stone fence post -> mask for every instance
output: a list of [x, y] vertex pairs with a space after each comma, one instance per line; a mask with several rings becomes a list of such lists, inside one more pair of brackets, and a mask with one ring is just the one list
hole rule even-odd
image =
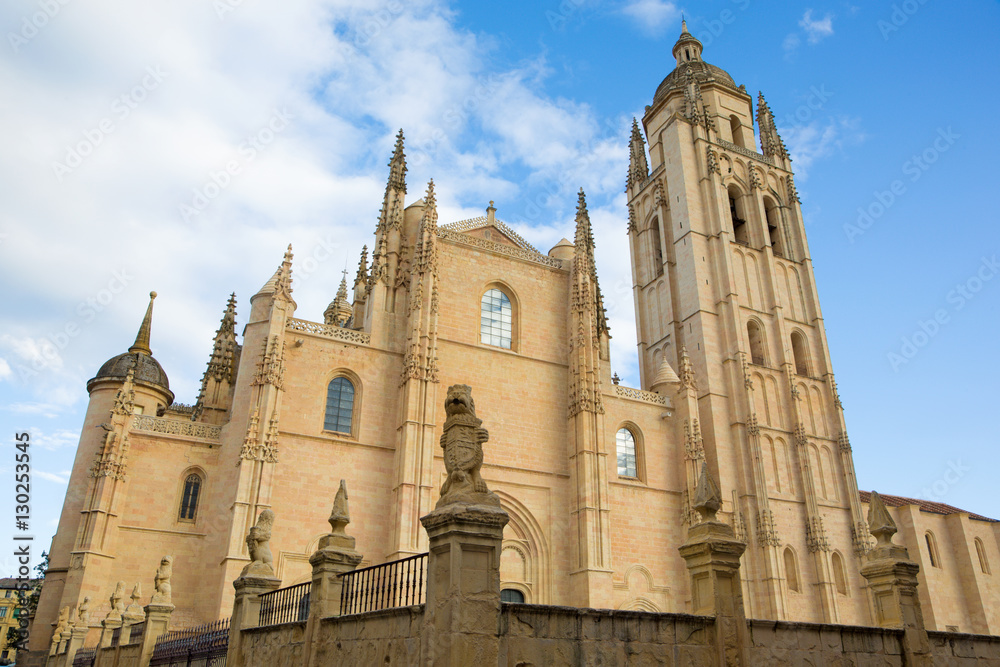
[[693, 613], [715, 616], [715, 643], [719, 658], [718, 664], [729, 666], [744, 666], [749, 665], [747, 651], [749, 636], [742, 597], [742, 589], [739, 570], [739, 561], [746, 545], [736, 538], [732, 527], [717, 520], [716, 513], [721, 506], [721, 494], [717, 485], [708, 473], [707, 466], [704, 462], [695, 493], [694, 506], [701, 516], [701, 522], [690, 528], [687, 541], [678, 549], [685, 560], [690, 576]]
[[241, 650], [241, 630], [259, 626], [260, 608], [260, 595], [278, 589], [282, 581], [274, 576], [273, 563], [269, 542], [275, 515], [271, 509], [265, 509], [261, 513], [255, 526], [251, 528], [246, 540], [248, 545], [251, 561], [233, 583], [235, 590], [235, 597], [230, 626], [226, 667], [242, 667], [245, 663]]
[[892, 535], [898, 531], [896, 525], [877, 492], [872, 492], [869, 507], [868, 519], [870, 532], [877, 538], [877, 544], [866, 556], [861, 573], [868, 581], [875, 621], [880, 627], [904, 629], [902, 650], [905, 658], [904, 664], [920, 667], [931, 665], [930, 647], [917, 593], [919, 564], [909, 560], [907, 549], [891, 542]]
[[483, 445], [488, 439], [488, 433], [476, 415], [470, 386], [453, 384], [448, 390], [445, 406], [447, 416], [441, 439], [447, 476], [435, 509], [420, 519], [429, 537], [426, 596], [420, 665], [446, 667], [453, 665], [487, 666], [499, 664], [500, 584], [499, 570], [504, 526], [509, 522], [509, 515], [501, 508], [499, 498], [489, 490], [480, 473], [483, 456]]
[[355, 570], [362, 559], [362, 555], [355, 550], [356, 540], [345, 532], [346, 525], [350, 522], [347, 491], [345, 480], [341, 480], [329, 521], [332, 532], [320, 538], [317, 551], [312, 554], [309, 561], [312, 566], [312, 583], [310, 591], [308, 620], [305, 634], [306, 654], [306, 665], [313, 664], [320, 622], [323, 618], [340, 615], [340, 607], [343, 581], [340, 575]]

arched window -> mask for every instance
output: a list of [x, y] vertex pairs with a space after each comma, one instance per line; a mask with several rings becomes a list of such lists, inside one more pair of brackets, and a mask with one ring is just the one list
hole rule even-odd
[[520, 590], [509, 588], [501, 589], [500, 596], [501, 602], [516, 603], [524, 604], [525, 600], [525, 596]]
[[936, 541], [933, 535], [929, 530], [925, 534], [925, 539], [928, 551], [931, 567], [940, 568], [940, 563], [939, 556], [936, 545]]
[[842, 557], [838, 552], [833, 552], [831, 559], [835, 585], [837, 592], [841, 595], [848, 595], [848, 590], [846, 580], [846, 574]]
[[747, 330], [751, 356], [751, 363], [758, 365], [765, 365], [765, 348], [763, 335], [760, 324], [754, 320], [749, 320], [747, 324]]
[[651, 246], [651, 259], [654, 271], [654, 278], [663, 275], [663, 258], [660, 228], [658, 218], [653, 218], [649, 226], [650, 234], [649, 238]]
[[801, 332], [793, 331], [791, 335], [792, 352], [794, 365], [798, 375], [805, 376], [809, 376], [808, 349], [804, 337]]
[[980, 565], [981, 571], [985, 574], [991, 574], [991, 573], [984, 545], [980, 538], [976, 537], [974, 541]]
[[800, 592], [800, 583], [796, 555], [790, 547], [786, 547], [783, 555], [786, 580], [789, 590], [795, 592]]
[[625, 477], [638, 478], [637, 451], [635, 435], [627, 428], [622, 428], [617, 431], [616, 438], [617, 466], [617, 473], [619, 477]]
[[481, 305], [481, 343], [507, 349], [512, 349], [512, 329], [513, 311], [509, 297], [504, 292], [497, 288], [493, 288], [486, 291], [482, 298]]
[[739, 118], [735, 114], [730, 116], [730, 128], [733, 139], [733, 143], [741, 147], [746, 148], [743, 137], [742, 124]]
[[195, 521], [202, 483], [202, 477], [196, 473], [191, 473], [185, 478], [179, 514], [179, 520], [186, 521]]
[[770, 197], [764, 197], [763, 201], [764, 203], [767, 229], [771, 247], [774, 255], [781, 257], [785, 256], [780, 223], [781, 217], [781, 213], [776, 204]]
[[355, 386], [348, 378], [341, 376], [333, 378], [328, 386], [324, 425], [324, 430], [348, 434], [352, 433], [355, 393]]
[[729, 202], [731, 223], [734, 235], [734, 240], [743, 245], [749, 245], [748, 228], [746, 224], [746, 216], [743, 208], [742, 195], [736, 187], [730, 186], [728, 189], [728, 196]]

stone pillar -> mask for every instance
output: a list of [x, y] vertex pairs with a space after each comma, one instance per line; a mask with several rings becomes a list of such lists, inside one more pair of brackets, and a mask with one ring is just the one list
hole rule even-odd
[[138, 664], [142, 666], [148, 666], [155, 647], [156, 640], [168, 631], [170, 618], [175, 605], [169, 604], [160, 604], [152, 602], [144, 607], [145, 615], [145, 626], [141, 641], [140, 660]]
[[240, 652], [241, 630], [247, 628], [255, 627], [259, 624], [260, 604], [260, 595], [280, 588], [281, 580], [276, 578], [249, 576], [241, 576], [234, 581], [235, 597], [230, 627], [227, 667], [242, 667], [244, 663], [243, 658]]
[[868, 582], [875, 622], [879, 627], [904, 629], [902, 649], [905, 657], [904, 665], [931, 666], [930, 648], [917, 593], [919, 565], [909, 559], [907, 549], [891, 542], [892, 535], [897, 531], [896, 525], [876, 492], [872, 492], [869, 507], [869, 530], [877, 538], [877, 544], [866, 556], [860, 572]]
[[71, 636], [67, 644], [65, 662], [63, 664], [67, 667], [72, 667], [74, 658], [77, 650], [83, 647], [89, 632], [89, 627], [85, 624], [81, 623], [77, 623], [70, 631]]
[[317, 551], [313, 553], [309, 560], [312, 567], [312, 582], [309, 601], [309, 614], [305, 636], [307, 659], [305, 664], [309, 665], [313, 663], [314, 647], [320, 622], [323, 618], [340, 615], [340, 608], [343, 579], [338, 575], [355, 570], [363, 557], [355, 549], [356, 540], [345, 533], [345, 527], [350, 522], [347, 501], [346, 482], [342, 479], [329, 520], [333, 531], [320, 539]]
[[452, 665], [494, 665], [498, 663], [500, 603], [499, 569], [503, 530], [510, 517], [499, 506], [451, 504], [436, 509], [420, 519], [429, 536], [429, 552], [427, 570], [427, 592], [422, 639], [422, 665], [446, 667]]
[[112, 618], [109, 614], [109, 617], [102, 621], [102, 629], [98, 646], [101, 648], [111, 647], [114, 631], [122, 627], [122, 620], [120, 616], [117, 618]]
[[718, 487], [708, 473], [707, 465], [703, 463], [693, 505], [701, 517], [701, 522], [691, 527], [686, 541], [678, 550], [685, 560], [691, 577], [692, 613], [715, 616], [716, 647], [719, 655], [718, 665], [733, 666], [749, 665], [746, 651], [749, 639], [743, 601], [739, 569], [741, 556], [745, 549], [745, 544], [736, 538], [732, 527], [717, 520], [716, 513], [721, 506], [721, 494]]

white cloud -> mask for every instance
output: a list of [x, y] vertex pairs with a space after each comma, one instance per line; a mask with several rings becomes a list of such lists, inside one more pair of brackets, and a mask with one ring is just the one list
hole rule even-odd
[[58, 473], [52, 473], [36, 469], [31, 472], [35, 476], [59, 484], [67, 484], [71, 473], [72, 472], [68, 470]]
[[785, 38], [782, 45], [787, 56], [795, 52], [801, 43], [801, 37], [796, 33], [790, 33]]
[[61, 411], [60, 406], [44, 403], [27, 402], [23, 403], [13, 403], [3, 408], [6, 411], [22, 415], [39, 415], [48, 418], [55, 418], [59, 416]]
[[853, 145], [863, 142], [867, 136], [860, 130], [860, 121], [855, 118], [839, 116], [832, 118], [815, 120], [803, 125], [793, 125], [781, 130], [783, 138], [794, 163], [797, 180], [808, 181], [810, 166], [820, 159], [833, 154], [846, 145]]
[[799, 26], [805, 30], [810, 44], [815, 44], [827, 37], [833, 35], [834, 31], [832, 23], [833, 16], [828, 13], [821, 19], [812, 19], [812, 10], [808, 8], [799, 22]]
[[4, 358], [0, 357], [0, 380], [4, 380], [11, 377], [13, 373], [9, 364]]
[[631, 0], [621, 9], [622, 13], [634, 20], [643, 32], [650, 34], [657, 34], [677, 21], [679, 17], [679, 10], [673, 2], [665, 2], [661, 0]]

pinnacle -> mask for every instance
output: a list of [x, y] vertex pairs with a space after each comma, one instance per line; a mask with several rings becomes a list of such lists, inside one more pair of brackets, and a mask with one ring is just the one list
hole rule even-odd
[[643, 141], [641, 132], [638, 125], [637, 121], [635, 117], [633, 117], [632, 129], [632, 133], [631, 138], [634, 142], [637, 138], [639, 141]]
[[150, 291], [150, 300], [145, 315], [141, 324], [134, 343], [129, 349], [129, 353], [139, 353], [151, 355], [150, 342], [151, 322], [153, 302], [158, 294], [154, 291]]
[[292, 245], [290, 242], [289, 244], [283, 258], [283, 262], [291, 263], [293, 256], [292, 249]]

